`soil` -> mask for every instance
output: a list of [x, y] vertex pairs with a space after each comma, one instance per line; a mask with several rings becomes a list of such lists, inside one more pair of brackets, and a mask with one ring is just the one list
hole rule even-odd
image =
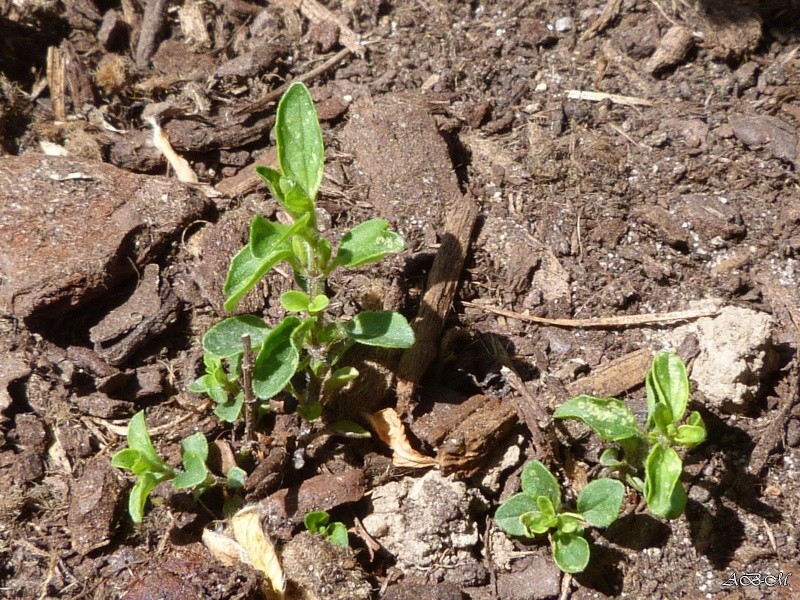
[[[796, 0], [566, 0], [472, 2], [379, 0], [168, 2], [0, 1], [0, 575], [2, 598], [259, 598], [265, 575], [252, 565], [216, 560], [202, 543], [204, 529], [221, 529], [227, 497], [213, 490], [199, 499], [157, 487], [140, 527], [126, 513], [131, 478], [109, 465], [112, 454], [124, 447], [127, 421], [143, 408], [157, 448], [170, 464], [178, 464], [180, 439], [204, 431], [225, 465], [242, 436], [214, 418], [208, 401], [186, 390], [202, 368], [201, 334], [224, 316], [221, 288], [229, 260], [245, 240], [251, 215], [280, 213], [251, 167], [274, 162], [275, 104], [284, 82], [306, 78], [323, 124], [328, 167], [319, 202], [320, 221], [334, 240], [364, 218], [384, 217], [407, 239], [404, 253], [330, 282], [335, 304], [345, 317], [365, 308], [387, 307], [416, 316], [436, 252], [447, 244], [447, 217], [477, 202], [479, 215], [435, 358], [411, 396], [398, 405], [389, 360], [331, 411], [354, 420], [396, 404], [412, 446], [424, 456], [446, 456], [444, 471], [393, 466], [388, 448], [378, 440], [321, 436], [308, 443], [305, 425], [291, 411], [262, 418], [255, 461], [248, 463], [244, 503], [257, 505], [282, 560], [292, 598], [794, 598], [800, 586], [800, 361], [800, 6]], [[673, 347], [688, 361], [693, 383], [692, 404], [708, 425], [708, 441], [685, 455], [686, 515], [669, 523], [648, 515], [631, 491], [620, 520], [606, 530], [589, 532], [593, 558], [584, 574], [565, 576], [554, 566], [546, 540], [509, 540], [491, 521], [499, 502], [517, 491], [523, 462], [540, 457], [551, 465], [570, 498], [598, 471], [599, 443], [574, 423], [552, 423], [548, 415], [571, 395], [596, 391], [625, 398], [637, 413], [644, 407], [643, 377], [652, 351]], [[275, 272], [239, 308], [274, 322], [283, 315], [277, 297], [292, 281]], [[302, 516], [315, 508], [351, 526], [350, 551], [303, 532]], [[180, 184], [151, 140], [150, 118], [154, 118], [201, 183]], [[684, 321], [627, 323], [618, 317], [660, 314], [694, 310]]]

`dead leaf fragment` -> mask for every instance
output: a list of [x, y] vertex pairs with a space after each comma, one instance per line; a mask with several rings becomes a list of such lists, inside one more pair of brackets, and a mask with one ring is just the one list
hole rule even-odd
[[393, 408], [387, 408], [372, 414], [368, 417], [371, 425], [380, 439], [390, 447], [393, 453], [392, 462], [396, 467], [419, 468], [425, 468], [433, 466], [437, 463], [434, 458], [422, 454], [413, 448], [407, 435], [405, 426]]
[[176, 153], [166, 135], [153, 118], [149, 118], [148, 121], [153, 129], [153, 144], [167, 160], [175, 171], [176, 175], [180, 181], [187, 183], [198, 183], [198, 178], [187, 161]]
[[257, 504], [242, 509], [232, 517], [231, 522], [235, 538], [247, 554], [252, 566], [265, 574], [272, 588], [263, 591], [267, 597], [279, 600], [283, 600], [286, 585], [285, 577], [273, 544], [266, 534], [261, 524]]

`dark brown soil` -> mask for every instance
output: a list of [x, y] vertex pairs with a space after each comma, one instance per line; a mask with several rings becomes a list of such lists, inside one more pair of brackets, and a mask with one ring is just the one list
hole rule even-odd
[[[0, 0], [0, 378], [0, 598], [258, 598], [264, 575], [251, 566], [217, 562], [201, 542], [203, 529], [223, 520], [224, 495], [213, 491], [198, 499], [157, 487], [141, 526], [133, 526], [126, 512], [130, 478], [110, 465], [132, 414], [144, 408], [157, 447], [171, 464], [179, 463], [179, 440], [196, 431], [206, 432], [224, 463], [242, 435], [217, 421], [207, 401], [186, 389], [201, 369], [201, 334], [224, 316], [221, 288], [229, 260], [244, 242], [251, 215], [279, 212], [251, 167], [276, 163], [272, 130], [281, 83], [306, 76], [323, 125], [328, 163], [319, 204], [321, 221], [335, 239], [364, 218], [385, 217], [407, 240], [403, 254], [330, 282], [342, 313], [384, 306], [415, 316], [449, 215], [476, 200], [481, 212], [438, 352], [404, 417], [418, 449], [444, 460], [449, 477], [392, 466], [387, 448], [376, 439], [316, 438], [298, 453], [306, 426], [293, 414], [270, 414], [260, 423], [257, 459], [249, 463], [244, 503], [259, 503], [286, 570], [291, 598], [722, 598], [797, 597], [800, 573], [800, 362], [800, 4], [795, 0], [673, 0], [323, 1], [327, 16], [308, 1], [124, 2]], [[709, 440], [686, 455], [684, 481], [690, 497], [685, 516], [666, 523], [638, 509], [632, 492], [620, 520], [606, 531], [591, 531], [592, 560], [586, 572], [571, 579], [554, 569], [546, 541], [513, 542], [495, 528], [490, 516], [500, 501], [516, 491], [525, 459], [547, 458], [571, 497], [597, 470], [598, 444], [580, 428], [531, 417], [533, 404], [548, 414], [572, 394], [597, 390], [623, 396], [639, 411], [648, 352], [676, 347], [694, 369], [692, 404], [708, 424]], [[524, 318], [580, 319], [689, 311], [708, 298], [737, 312], [698, 322], [592, 327], [534, 323]], [[302, 514], [317, 507], [349, 525], [354, 552], [328, 548], [302, 532]], [[391, 377], [375, 377], [334, 410], [352, 419], [396, 404]], [[147, 118], [154, 117], [200, 178], [200, 186], [179, 185], [152, 142]], [[275, 323], [283, 314], [277, 298], [291, 280], [275, 273], [239, 307]], [[736, 575], [760, 573], [761, 586], [723, 585]], [[535, 453], [539, 424], [552, 457]]]

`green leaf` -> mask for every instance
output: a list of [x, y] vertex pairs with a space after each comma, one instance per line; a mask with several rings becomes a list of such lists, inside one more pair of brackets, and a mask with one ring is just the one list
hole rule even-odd
[[254, 257], [258, 258], [262, 258], [274, 252], [275, 250], [284, 245], [292, 233], [297, 230], [293, 226], [285, 225], [275, 221], [270, 221], [259, 215], [256, 215], [251, 222], [250, 228], [248, 245]]
[[366, 429], [360, 425], [351, 421], [345, 420], [340, 420], [330, 425], [329, 428], [332, 432], [336, 433], [345, 437], [352, 438], [365, 439], [371, 437], [371, 433]]
[[307, 406], [305, 405], [298, 405], [297, 410], [298, 414], [304, 419], [309, 422], [314, 421], [320, 418], [322, 414], [322, 405], [319, 401]]
[[326, 392], [331, 392], [342, 388], [358, 377], [359, 371], [353, 367], [348, 366], [340, 368], [333, 372], [323, 385]]
[[309, 304], [307, 309], [310, 314], [314, 315], [319, 313], [326, 309], [329, 306], [330, 300], [325, 294], [319, 294], [314, 297]]
[[284, 175], [300, 185], [311, 200], [315, 199], [322, 180], [324, 165], [324, 150], [322, 134], [313, 101], [307, 88], [302, 82], [296, 82], [289, 87], [278, 104], [276, 122], [276, 135], [279, 161]]
[[307, 311], [310, 301], [309, 296], [304, 292], [297, 290], [290, 290], [282, 294], [280, 298], [280, 302], [287, 311], [296, 312], [302, 312]]
[[563, 571], [567, 573], [578, 573], [583, 571], [588, 564], [590, 556], [590, 550], [588, 542], [580, 535], [574, 533], [556, 532], [552, 537], [552, 551], [554, 559], [558, 567]]
[[252, 348], [260, 347], [264, 338], [269, 332], [267, 324], [259, 318], [251, 315], [241, 315], [228, 318], [218, 323], [206, 332], [202, 341], [204, 351], [222, 358], [226, 358], [243, 352], [242, 336], [246, 334], [250, 335]]
[[327, 527], [326, 536], [332, 544], [342, 547], [349, 547], [348, 529], [342, 522], [334, 522]]
[[147, 473], [139, 477], [131, 491], [129, 498], [128, 507], [129, 513], [134, 523], [139, 524], [142, 522], [146, 502], [149, 495], [156, 486], [163, 480], [152, 473]]
[[170, 472], [173, 470], [166, 465], [158, 455], [153, 445], [148, 433], [146, 424], [144, 411], [140, 411], [132, 417], [128, 427], [127, 436], [128, 447], [139, 452], [141, 460], [145, 461], [147, 465], [147, 470], [159, 472]]
[[269, 334], [264, 340], [260, 351], [256, 359], [253, 374], [253, 392], [260, 399], [270, 399], [283, 390], [297, 370], [299, 359], [299, 353], [292, 341], [292, 335], [294, 331], [301, 323], [300, 319], [293, 317], [286, 317]]
[[202, 485], [206, 481], [208, 474], [208, 470], [206, 466], [206, 461], [208, 457], [208, 444], [203, 432], [198, 432], [181, 441], [181, 451], [184, 468], [184, 472], [178, 474], [173, 481], [173, 487], [176, 489], [187, 489], [196, 487]]
[[682, 461], [674, 449], [657, 444], [651, 450], [646, 460], [645, 469], [644, 494], [649, 508], [653, 513], [668, 519], [676, 518], [682, 514], [686, 504], [686, 495], [680, 480], [682, 469]]
[[329, 521], [330, 515], [324, 511], [311, 511], [304, 516], [304, 524], [307, 530], [311, 532], [318, 533], [323, 532]]
[[140, 462], [141, 455], [139, 451], [131, 448], [126, 448], [119, 451], [113, 456], [111, 463], [114, 467], [131, 471], [138, 475], [133, 468]]
[[557, 481], [550, 471], [539, 461], [535, 460], [527, 463], [522, 471], [521, 480], [521, 487], [522, 491], [534, 497], [542, 496], [548, 498], [556, 510], [561, 507], [561, 494], [560, 487]]
[[256, 172], [266, 183], [272, 195], [279, 203], [283, 204], [283, 192], [281, 191], [280, 184], [281, 174], [276, 170], [267, 166], [260, 165], [255, 167]]
[[579, 533], [583, 531], [584, 522], [579, 518], [570, 514], [561, 514], [559, 517], [559, 522], [558, 526], [559, 530], [565, 533]]
[[674, 422], [680, 421], [685, 413], [689, 396], [689, 382], [683, 360], [675, 353], [658, 353], [654, 359], [650, 370], [646, 378], [646, 383], [653, 388], [657, 402], [662, 403], [669, 407]]
[[209, 387], [214, 380], [213, 376], [210, 374], [205, 374], [194, 381], [187, 387], [188, 391], [195, 393], [202, 394], [208, 394]]
[[402, 251], [404, 247], [403, 237], [388, 229], [389, 225], [387, 221], [380, 219], [372, 219], [358, 225], [344, 235], [339, 245], [336, 263], [345, 267], [354, 267], [379, 261], [386, 255]]
[[606, 448], [601, 454], [599, 458], [599, 462], [602, 466], [614, 468], [615, 467], [619, 467], [627, 463], [619, 459], [619, 450], [616, 448]]
[[279, 201], [283, 207], [294, 219], [298, 219], [306, 215], [308, 216], [308, 226], [316, 230], [316, 218], [314, 202], [308, 196], [305, 190], [299, 185], [290, 185], [284, 192], [284, 197], [283, 201]]
[[602, 528], [607, 527], [618, 518], [621, 508], [625, 493], [625, 487], [621, 482], [613, 479], [604, 478], [593, 481], [584, 487], [577, 500], [577, 508], [589, 524], [595, 527]]
[[529, 537], [528, 531], [519, 518], [524, 514], [532, 512], [539, 512], [538, 506], [536, 502], [536, 497], [526, 493], [520, 493], [510, 497], [498, 507], [495, 513], [494, 518], [498, 526], [511, 536]]
[[217, 404], [214, 409], [214, 414], [223, 421], [231, 423], [235, 422], [239, 418], [244, 402], [244, 394], [242, 390], [231, 399], [229, 395], [226, 392], [223, 402], [218, 402], [214, 395], [212, 398]]
[[350, 321], [344, 325], [344, 329], [349, 337], [360, 344], [388, 348], [407, 348], [414, 344], [414, 333], [407, 321], [401, 314], [390, 311], [365, 311], [357, 315]]
[[633, 413], [623, 402], [614, 398], [602, 398], [580, 395], [569, 400], [557, 408], [553, 416], [557, 418], [576, 418], [582, 420], [589, 426], [602, 438], [609, 441], [617, 441], [639, 436], [640, 431]]
[[526, 532], [526, 536], [530, 537], [547, 532], [552, 527], [558, 524], [558, 519], [552, 514], [545, 514], [539, 511], [531, 511], [520, 515], [519, 520]]
[[670, 425], [673, 425], [673, 416], [668, 405], [661, 403], [656, 403], [653, 414], [653, 422], [659, 431], [664, 435], [668, 435], [668, 429]]
[[674, 442], [675, 442], [686, 447], [693, 447], [703, 442], [706, 438], [706, 431], [704, 427], [692, 425], [680, 425], [677, 429], [677, 433], [674, 437]]
[[226, 484], [229, 489], [240, 489], [244, 488], [247, 476], [246, 471], [240, 467], [234, 466], [229, 469], [226, 475]]

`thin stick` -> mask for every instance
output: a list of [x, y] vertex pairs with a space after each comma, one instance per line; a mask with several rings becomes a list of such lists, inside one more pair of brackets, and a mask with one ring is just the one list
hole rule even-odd
[[607, 99], [616, 104], [634, 106], [653, 106], [654, 102], [644, 98], [615, 94], [585, 90], [568, 90], [567, 95], [568, 99], [594, 101], [599, 102]]
[[249, 334], [245, 334], [241, 337], [244, 349], [244, 353], [242, 367], [242, 374], [244, 390], [245, 418], [245, 429], [244, 436], [246, 442], [255, 442], [254, 426], [256, 407], [256, 402], [253, 394], [252, 387], [253, 356], [252, 352], [251, 339]]
[[315, 68], [294, 79], [290, 82], [285, 83], [261, 98], [234, 112], [235, 115], [254, 113], [262, 111], [269, 107], [273, 103], [277, 101], [290, 86], [292, 84], [299, 81], [305, 83], [313, 79], [337, 65], [342, 60], [348, 56], [352, 51], [348, 48], [344, 48]]
[[464, 306], [478, 309], [495, 314], [524, 321], [550, 326], [570, 328], [587, 328], [606, 329], [632, 327], [644, 327], [655, 324], [689, 320], [716, 315], [721, 307], [719, 302], [709, 301], [707, 306], [701, 308], [653, 314], [629, 315], [584, 319], [554, 319], [532, 316], [489, 306], [463, 301]]

